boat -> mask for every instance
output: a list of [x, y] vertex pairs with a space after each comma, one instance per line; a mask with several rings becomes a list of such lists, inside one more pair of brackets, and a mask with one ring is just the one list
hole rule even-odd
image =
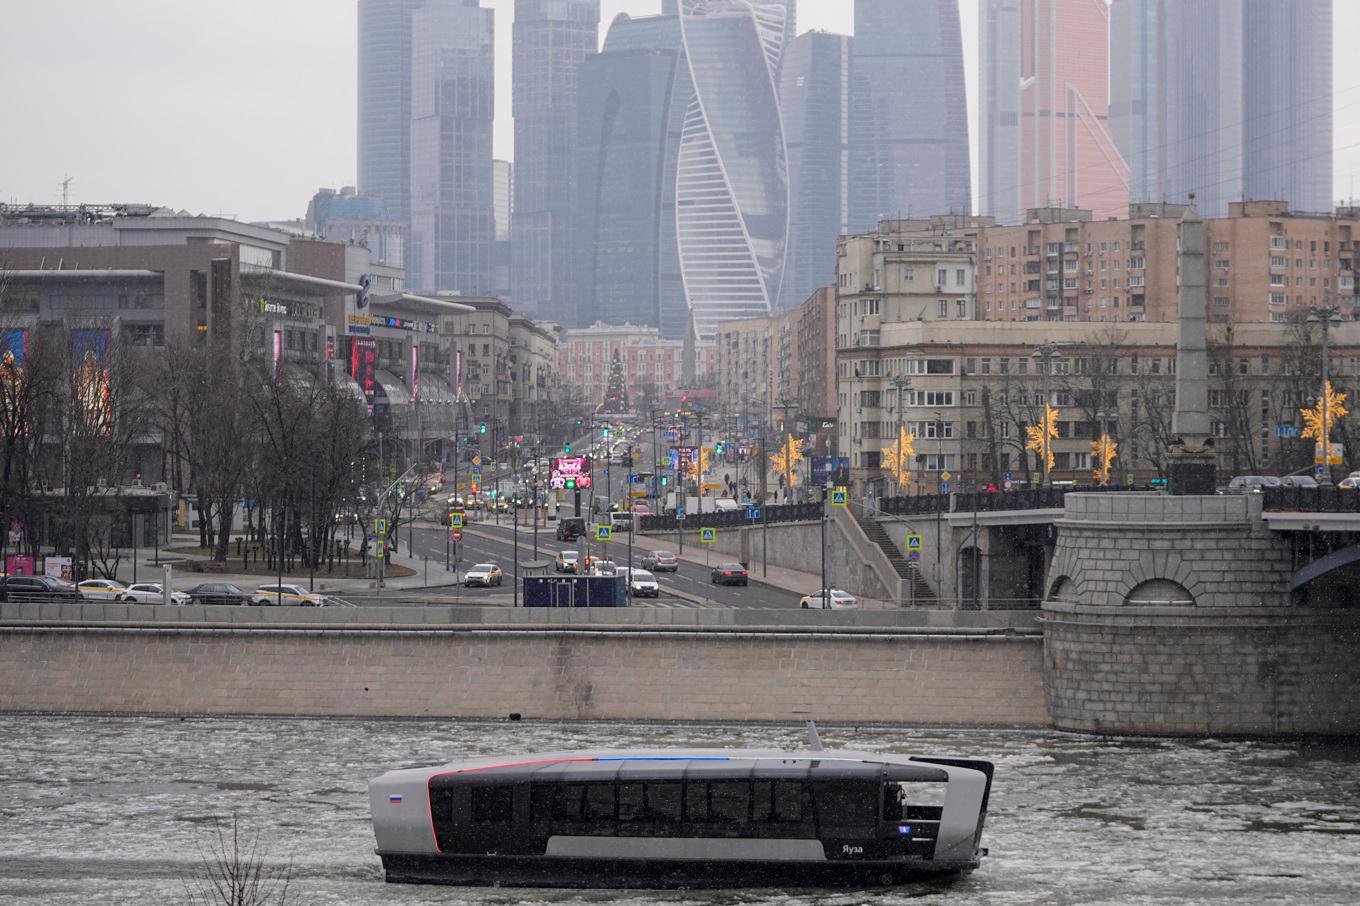
[[987, 852], [980, 845], [993, 772], [991, 762], [975, 759], [816, 749], [801, 751], [697, 748], [581, 751], [469, 759], [439, 766], [393, 770], [371, 781], [369, 791], [377, 848], [388, 882], [490, 886], [601, 888], [884, 887], [976, 869]]

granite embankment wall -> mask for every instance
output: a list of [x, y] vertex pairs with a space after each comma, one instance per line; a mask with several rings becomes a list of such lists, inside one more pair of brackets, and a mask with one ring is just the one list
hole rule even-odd
[[591, 622], [430, 625], [361, 622], [362, 613], [350, 610], [345, 624], [255, 623], [60, 622], [49, 619], [4, 619], [0, 628], [0, 711], [41, 712], [430, 717], [494, 717], [519, 712], [526, 718], [787, 721], [805, 717], [834, 722], [1038, 727], [1049, 725], [1042, 686], [1042, 640], [1037, 635], [993, 630], [940, 630], [845, 626], [622, 625]]

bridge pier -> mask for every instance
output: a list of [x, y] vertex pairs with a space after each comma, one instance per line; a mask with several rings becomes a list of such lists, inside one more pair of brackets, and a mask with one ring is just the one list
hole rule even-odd
[[1360, 645], [1360, 612], [1347, 608], [1299, 605], [1288, 591], [1294, 568], [1291, 545], [1270, 529], [1262, 515], [1260, 495], [1218, 496], [1077, 493], [1067, 495], [1065, 515], [1057, 521], [1057, 543], [1048, 575], [1044, 614], [1046, 702], [1056, 727], [1101, 733], [1216, 735], [1349, 735], [1360, 731], [1360, 701], [1352, 694], [1360, 675], [1355, 646]]

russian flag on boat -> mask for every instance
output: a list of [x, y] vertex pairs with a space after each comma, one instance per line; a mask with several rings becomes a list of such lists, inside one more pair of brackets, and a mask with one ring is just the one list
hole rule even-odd
[[399, 794], [390, 794], [389, 797], [389, 803], [401, 803], [403, 800], [403, 796]]

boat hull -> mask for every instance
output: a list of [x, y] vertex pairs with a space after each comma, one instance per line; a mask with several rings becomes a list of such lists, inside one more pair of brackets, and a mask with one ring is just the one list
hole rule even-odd
[[388, 882], [478, 886], [640, 889], [877, 887], [899, 885], [957, 875], [977, 868], [977, 860], [965, 862], [895, 861], [830, 861], [808, 862], [774, 861], [587, 859], [570, 857], [427, 854], [380, 854]]

